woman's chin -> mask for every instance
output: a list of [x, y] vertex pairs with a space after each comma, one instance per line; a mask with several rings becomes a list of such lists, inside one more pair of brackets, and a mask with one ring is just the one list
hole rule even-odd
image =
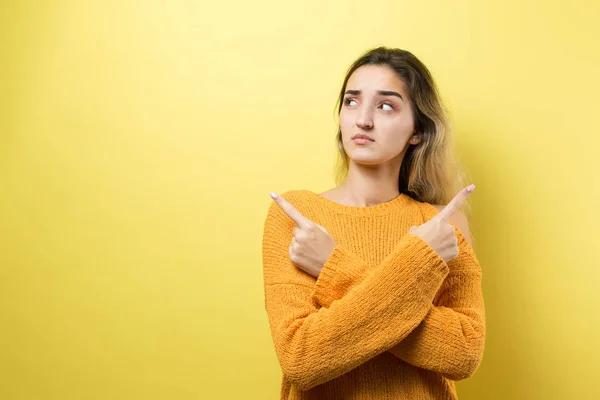
[[378, 157], [374, 154], [370, 155], [364, 154], [348, 154], [349, 158], [355, 163], [365, 165], [377, 165], [382, 163], [383, 161]]

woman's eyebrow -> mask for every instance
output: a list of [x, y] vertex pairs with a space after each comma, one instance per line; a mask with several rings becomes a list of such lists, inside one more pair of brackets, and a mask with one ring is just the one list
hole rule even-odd
[[[377, 94], [385, 96], [395, 96], [399, 97], [403, 102], [404, 100], [402, 96], [402, 95], [397, 92], [388, 90], [381, 90], [377, 91]], [[347, 89], [346, 94], [356, 95], [360, 95], [361, 94], [361, 90], [348, 90]]]

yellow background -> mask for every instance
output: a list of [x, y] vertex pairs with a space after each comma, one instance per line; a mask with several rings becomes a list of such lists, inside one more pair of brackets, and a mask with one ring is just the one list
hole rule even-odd
[[472, 232], [483, 269], [488, 328], [485, 357], [475, 376], [457, 384], [460, 399], [590, 399], [600, 397], [598, 293], [599, 160], [600, 31], [596, 1], [300, 1], [217, 2], [117, 1], [2, 1], [0, 27], [0, 399], [278, 399], [280, 374], [264, 311], [260, 246], [264, 218], [271, 200], [267, 193], [305, 188], [319, 192], [333, 187], [335, 101], [346, 69], [362, 52], [378, 44], [409, 49], [431, 69], [451, 112], [460, 152], [477, 186], [473, 199]]

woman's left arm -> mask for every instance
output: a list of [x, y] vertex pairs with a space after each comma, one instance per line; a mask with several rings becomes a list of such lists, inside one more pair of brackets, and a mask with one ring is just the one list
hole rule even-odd
[[473, 375], [480, 365], [483, 356], [486, 332], [486, 324], [484, 302], [481, 283], [482, 273], [479, 263], [471, 247], [466, 241], [463, 235], [458, 232], [460, 255], [448, 263], [450, 271], [439, 290], [429, 311], [423, 321], [403, 340], [389, 350], [395, 356], [415, 366], [436, 372], [445, 377], [455, 381], [465, 379]]
[[[485, 312], [481, 285], [482, 273], [480, 265], [470, 244], [465, 235], [470, 236], [468, 225], [462, 214], [451, 223], [455, 226], [460, 251], [459, 255], [448, 263], [449, 273], [436, 295], [429, 311], [421, 323], [403, 340], [388, 351], [397, 357], [415, 366], [436, 372], [450, 380], [461, 380], [469, 377], [476, 371], [482, 360], [485, 340]], [[344, 250], [343, 256], [348, 258], [346, 265], [353, 266], [342, 274], [337, 271], [330, 271], [325, 263], [321, 273], [328, 275], [327, 279], [317, 280], [313, 299], [322, 306], [329, 307], [333, 301], [341, 298], [357, 284], [368, 275], [366, 263], [350, 252]], [[326, 288], [323, 282], [327, 282]]]

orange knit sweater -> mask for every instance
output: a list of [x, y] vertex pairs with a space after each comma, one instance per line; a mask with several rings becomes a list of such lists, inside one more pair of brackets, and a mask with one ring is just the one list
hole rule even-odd
[[273, 201], [269, 208], [264, 225], [262, 247], [265, 305], [275, 349], [283, 374], [280, 391], [280, 399], [457, 399], [454, 381], [467, 378], [476, 371], [482, 359], [485, 339], [485, 313], [481, 286], [482, 272], [474, 252], [455, 224], [460, 251], [456, 258], [447, 263], [422, 239], [407, 232], [412, 225], [420, 225], [439, 212], [429, 203], [419, 202], [403, 194], [387, 202], [368, 207], [342, 205], [308, 190], [293, 190], [281, 194], [303, 215], [326, 228], [337, 244], [317, 279], [291, 263], [288, 250], [293, 234], [294, 221]]

